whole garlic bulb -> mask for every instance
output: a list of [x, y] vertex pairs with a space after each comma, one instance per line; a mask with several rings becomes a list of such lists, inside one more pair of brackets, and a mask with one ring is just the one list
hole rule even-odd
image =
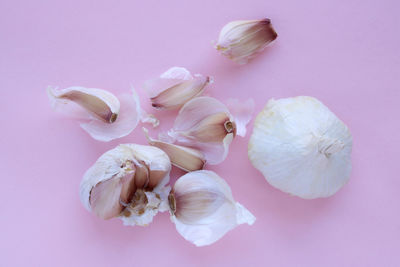
[[97, 216], [103, 219], [108, 219], [116, 217], [120, 217], [123, 221], [125, 225], [146, 225], [150, 223], [158, 211], [165, 211], [169, 209], [167, 197], [171, 187], [165, 185], [169, 182], [169, 174], [171, 167], [170, 161], [167, 155], [160, 149], [152, 146], [148, 146], [133, 144], [121, 144], [115, 148], [104, 153], [96, 162], [92, 167], [87, 170], [80, 185], [80, 195], [81, 201], [87, 210], [94, 212]]
[[248, 156], [255, 168], [262, 172], [268, 182], [273, 186], [285, 192], [307, 199], [323, 197], [328, 197], [336, 193], [349, 179], [351, 168], [352, 137], [349, 130], [344, 123], [335, 116], [328, 108], [315, 98], [304, 96], [275, 100], [270, 100], [265, 107], [258, 115], [255, 121], [254, 128], [248, 147]]

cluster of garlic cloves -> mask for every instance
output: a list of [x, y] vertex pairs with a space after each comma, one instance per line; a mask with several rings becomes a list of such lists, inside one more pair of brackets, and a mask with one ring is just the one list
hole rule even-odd
[[79, 125], [95, 139], [101, 141], [109, 141], [126, 136], [134, 130], [140, 121], [152, 123], [154, 127], [158, 125], [158, 120], [150, 115], [146, 114], [142, 109], [140, 105], [139, 98], [133, 88], [131, 94], [123, 94], [118, 97], [107, 91], [102, 89], [80, 87], [76, 86], [59, 90], [59, 89], [51, 87], [47, 87], [47, 93], [52, 107], [57, 111], [85, 120]]
[[160, 109], [177, 109], [183, 106], [188, 101], [193, 98], [202, 94], [206, 86], [213, 81], [210, 77], [199, 74], [191, 75], [187, 69], [180, 67], [172, 67], [157, 78], [145, 82], [144, 87], [150, 98], [153, 107]]
[[103, 154], [96, 162], [85, 174], [80, 186], [80, 197], [83, 204], [88, 210], [93, 212], [99, 217], [103, 219], [110, 219], [116, 217], [120, 217], [123, 221], [125, 225], [139, 225], [143, 226], [149, 224], [157, 213], [168, 209], [167, 198], [170, 188], [166, 185], [169, 181], [169, 174], [171, 167], [168, 156], [161, 150], [155, 147], [132, 144], [123, 144]]
[[230, 189], [227, 183], [215, 173], [211, 171], [201, 170], [188, 173], [178, 179], [170, 193], [168, 198], [171, 215], [171, 220], [175, 223], [177, 231], [187, 240], [197, 246], [203, 246], [212, 244], [238, 225], [246, 223], [252, 225], [256, 218], [245, 208], [240, 204], [234, 200]]
[[225, 25], [221, 30], [218, 41], [216, 45], [216, 49], [229, 58], [240, 64], [245, 64], [258, 53], [260, 52], [268, 45], [277, 38], [277, 34], [272, 26], [270, 19], [267, 18], [259, 20], [247, 20], [233, 21]]

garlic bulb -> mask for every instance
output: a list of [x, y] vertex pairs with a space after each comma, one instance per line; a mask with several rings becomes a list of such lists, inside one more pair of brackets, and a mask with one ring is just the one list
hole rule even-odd
[[265, 107], [258, 115], [255, 122], [253, 132], [248, 145], [248, 155], [254, 167], [261, 171], [271, 185], [285, 192], [307, 199], [323, 197], [328, 197], [336, 193], [349, 179], [351, 168], [352, 137], [349, 130], [344, 123], [337, 118], [329, 109], [315, 98], [304, 96], [275, 100], [270, 100]]
[[80, 199], [86, 209], [93, 212], [99, 217], [103, 219], [108, 219], [116, 217], [120, 217], [123, 221], [125, 225], [146, 225], [150, 223], [158, 211], [164, 211], [168, 209], [167, 198], [170, 188], [166, 185], [169, 181], [169, 174], [171, 167], [168, 156], [161, 150], [155, 147], [132, 144], [123, 144], [103, 154], [96, 162], [85, 174], [80, 186]]
[[187, 69], [180, 67], [172, 67], [164, 73], [158, 78], [147, 81], [144, 85], [144, 89], [148, 92], [153, 107], [160, 109], [177, 109], [191, 99], [202, 94], [206, 85], [212, 82], [211, 77], [206, 77], [199, 74], [192, 76]]
[[175, 223], [177, 231], [187, 240], [193, 243], [197, 246], [203, 246], [212, 244], [238, 225], [246, 223], [252, 225], [256, 218], [245, 208], [240, 204], [234, 200], [230, 189], [227, 183], [215, 173], [211, 171], [201, 170], [188, 173], [177, 180], [169, 196], [169, 200], [171, 215], [171, 220]]
[[258, 53], [262, 51], [266, 46], [276, 39], [278, 35], [272, 27], [270, 19], [255, 20], [248, 20], [234, 21], [227, 24], [221, 30], [216, 47], [221, 53], [239, 64], [245, 64]]
[[150, 115], [147, 114], [141, 109], [139, 99], [135, 91], [132, 88], [132, 95], [123, 94], [117, 98], [111, 93], [102, 89], [79, 87], [71, 87], [60, 90], [48, 86], [47, 91], [52, 107], [56, 110], [78, 118], [87, 121], [79, 125], [95, 139], [101, 141], [110, 141], [114, 139], [124, 137], [133, 131], [140, 121], [152, 123], [154, 127], [158, 125], [158, 120]]
[[[162, 137], [169, 142], [175, 142], [175, 144], [195, 149], [203, 153], [207, 163], [212, 164], [218, 164], [224, 160], [228, 153], [230, 144], [236, 134], [244, 135], [246, 132], [245, 128], [251, 117], [253, 111], [254, 103], [251, 99], [242, 104], [238, 102], [230, 101], [237, 106], [233, 112], [239, 116], [235, 118], [224, 104], [213, 97], [203, 97], [197, 97], [187, 102], [180, 110], [173, 127], [168, 133], [168, 138]], [[242, 113], [247, 113], [244, 115], [239, 115]]]

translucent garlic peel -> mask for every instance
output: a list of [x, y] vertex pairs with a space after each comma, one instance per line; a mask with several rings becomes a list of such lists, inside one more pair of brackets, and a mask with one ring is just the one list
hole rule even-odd
[[347, 126], [334, 115], [328, 108], [315, 98], [302, 96], [277, 100], [270, 100], [265, 107], [258, 115], [255, 121], [254, 128], [248, 147], [248, 155], [254, 167], [261, 171], [269, 183], [282, 191], [307, 199], [323, 197], [328, 197], [334, 194], [349, 180], [351, 169], [351, 159], [352, 137]]
[[255, 20], [247, 20], [233, 21], [225, 25], [221, 30], [216, 47], [221, 53], [239, 64], [245, 64], [258, 53], [262, 51], [265, 47], [277, 38], [277, 34], [273, 28], [270, 19]]
[[246, 127], [247, 125], [250, 121], [253, 115], [254, 111], [255, 104], [254, 100], [251, 98], [243, 102], [242, 102], [237, 99], [228, 99], [226, 103], [228, 108], [230, 112], [234, 118], [236, 126], [236, 131], [237, 135], [244, 137], [245, 137], [246, 133]]
[[[166, 204], [162, 204], [167, 200], [169, 189], [166, 185], [169, 180], [169, 174], [171, 166], [168, 156], [161, 150], [155, 147], [132, 144], [123, 144], [103, 154], [89, 170], [85, 174], [80, 186], [80, 196], [82, 204], [90, 211], [95, 211], [98, 216], [102, 218], [107, 219], [120, 215], [125, 224], [134, 225], [146, 225], [151, 222], [154, 215], [160, 210], [159, 206], [165, 210]], [[139, 183], [135, 180], [134, 190], [131, 194], [124, 191], [132, 179], [140, 179]], [[127, 195], [135, 196], [130, 203], [125, 203]], [[138, 177], [140, 171], [140, 177], [145, 174], [145, 183]], [[144, 201], [140, 203], [135, 203], [135, 197]], [[98, 207], [92, 207], [94, 203], [101, 205]], [[96, 193], [94, 201], [92, 193]], [[107, 188], [101, 188], [104, 184]], [[120, 196], [117, 202], [116, 196]], [[155, 202], [154, 199], [158, 199], [159, 202]], [[96, 202], [97, 198], [101, 203]], [[136, 208], [140, 205], [140, 209]]]
[[211, 82], [210, 78], [197, 74], [193, 76], [190, 73], [187, 69], [179, 67], [173, 67], [166, 71], [165, 73], [161, 74], [159, 78], [147, 81], [144, 85], [145, 90], [148, 92], [153, 107], [161, 109], [177, 109], [191, 99], [203, 93], [205, 86]]
[[191, 172], [178, 179], [173, 188], [170, 195], [170, 205], [172, 208], [171, 220], [175, 223], [177, 231], [187, 240], [193, 243], [197, 246], [203, 246], [212, 244], [238, 225], [245, 223], [250, 225], [254, 223], [255, 217], [246, 209], [241, 205], [234, 201], [230, 188], [225, 181], [212, 171], [201, 170], [199, 171]]

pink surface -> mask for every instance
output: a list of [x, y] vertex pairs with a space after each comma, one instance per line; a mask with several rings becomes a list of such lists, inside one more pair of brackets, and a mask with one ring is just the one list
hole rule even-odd
[[[0, 266], [299, 266], [400, 266], [399, 163], [399, 141], [400, 29], [399, 2], [394, 0], [298, 1], [293, 0], [215, 1], [3, 1], [0, 5], [0, 95], [1, 130], [0, 259]], [[197, 248], [186, 241], [176, 232], [167, 213], [159, 214], [149, 227], [124, 227], [119, 220], [103, 221], [86, 211], [79, 201], [78, 188], [83, 173], [104, 152], [120, 143], [132, 142], [143, 143], [145, 139], [139, 128], [128, 137], [109, 143], [95, 141], [79, 127], [78, 123], [52, 111], [45, 93], [46, 85], [64, 86], [78, 85], [108, 89], [118, 94], [127, 91], [131, 83], [138, 89], [146, 79], [156, 76], [171, 66], [184, 66], [194, 72], [213, 75], [216, 80], [208, 92], [219, 99], [255, 97], [257, 113], [268, 99], [301, 95], [311, 95], [321, 100], [349, 126], [354, 138], [352, 175], [349, 183], [334, 197], [309, 201], [287, 195], [271, 187], [247, 159], [247, 142], [249, 137], [235, 139], [227, 160], [218, 166], [209, 166], [228, 181], [236, 198], [256, 215], [258, 221], [251, 227], [245, 225], [238, 227], [212, 246]], [[238, 66], [216, 53], [211, 42], [217, 38], [220, 28], [230, 20], [261, 18], [270, 17], [279, 35], [275, 44], [248, 65]], [[171, 126], [173, 115], [155, 113], [164, 119], [162, 129]], [[150, 111], [150, 106], [141, 93], [146, 109]], [[183, 172], [174, 171], [175, 177]]]

